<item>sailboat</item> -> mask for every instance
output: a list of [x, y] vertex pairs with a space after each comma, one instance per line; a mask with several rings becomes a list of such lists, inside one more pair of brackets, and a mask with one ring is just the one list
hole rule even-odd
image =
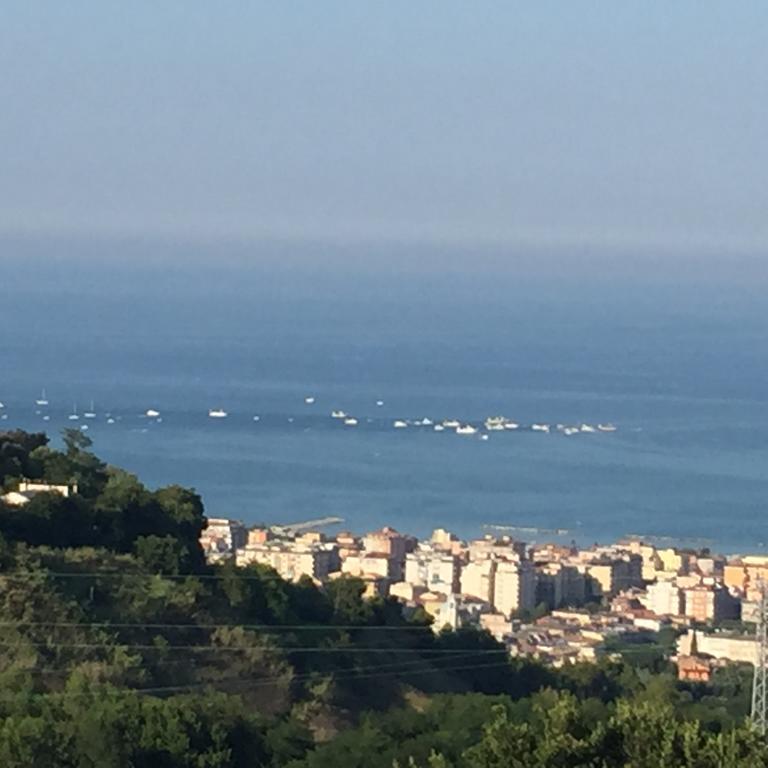
[[36, 399], [35, 404], [42, 407], [49, 405], [49, 401], [47, 398], [45, 389], [43, 387], [40, 398]]
[[77, 407], [76, 404], [73, 404], [73, 409], [72, 413], [68, 416], [68, 420], [73, 421], [79, 421], [80, 417], [77, 411]]
[[90, 409], [83, 414], [84, 418], [88, 419], [92, 419], [96, 418], [95, 408], [93, 399], [90, 403]]

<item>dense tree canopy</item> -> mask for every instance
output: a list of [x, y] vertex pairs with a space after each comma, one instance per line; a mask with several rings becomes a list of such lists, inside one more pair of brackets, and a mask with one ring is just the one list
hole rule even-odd
[[551, 670], [530, 662], [509, 660], [504, 648], [486, 633], [470, 630], [434, 633], [425, 617], [405, 619], [396, 601], [364, 598], [362, 582], [346, 576], [321, 587], [308, 578], [289, 584], [265, 566], [205, 565], [198, 540], [206, 522], [202, 502], [194, 491], [176, 486], [150, 491], [135, 476], [98, 460], [87, 437], [73, 430], [65, 432], [62, 451], [51, 448], [45, 435], [0, 433], [0, 484], [11, 490], [24, 478], [60, 484], [77, 482], [77, 495], [37, 494], [24, 507], [0, 506], [0, 763], [11, 767], [240, 768], [308, 768], [475, 767], [728, 768], [768, 765], [764, 741], [743, 724], [749, 693], [748, 672], [725, 670], [708, 686], [681, 685], [658, 654], [634, 665], [630, 659]]

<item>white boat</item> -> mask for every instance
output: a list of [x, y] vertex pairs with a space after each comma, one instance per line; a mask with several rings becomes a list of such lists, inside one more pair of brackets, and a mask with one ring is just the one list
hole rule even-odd
[[573, 427], [564, 427], [563, 432], [564, 435], [569, 436], [577, 434], [579, 434], [581, 430], [579, 428]]
[[442, 424], [445, 428], [450, 429], [456, 429], [461, 426], [460, 422], [457, 420], [450, 419], [442, 421]]
[[536, 424], [532, 424], [531, 428], [533, 432], [534, 431], [549, 433], [550, 431], [550, 426], [547, 424]]
[[481, 440], [485, 441], [489, 440], [489, 435], [487, 434], [482, 434], [480, 437]]
[[337, 419], [343, 419], [347, 418], [347, 414], [342, 410], [335, 410], [331, 412], [331, 417]]
[[88, 426], [84, 424], [80, 426], [80, 430], [83, 431], [88, 431], [89, 427]]
[[77, 411], [77, 409], [76, 405], [73, 405], [73, 412], [68, 416], [68, 420], [73, 421], [79, 421], [80, 417]]
[[115, 423], [115, 419], [111, 417], [107, 419], [107, 424], [113, 424]]
[[358, 425], [358, 421], [356, 418], [352, 417], [346, 417], [348, 418], [344, 419], [344, 424], [347, 426], [356, 426]]
[[215, 418], [220, 419], [225, 418], [229, 415], [225, 410], [218, 408], [216, 409], [210, 409], [207, 415], [211, 418]]
[[595, 433], [596, 429], [592, 426], [588, 424], [581, 424], [579, 428], [581, 432], [586, 433]]
[[380, 400], [377, 400], [376, 402], [376, 406], [378, 407], [382, 407], [384, 405], [384, 401]]
[[457, 435], [472, 435], [476, 434], [478, 430], [473, 426], [468, 424], [466, 425], [461, 425], [455, 429]]
[[309, 397], [305, 397], [305, 403], [309, 405], [314, 404], [315, 402], [315, 397], [311, 396], [307, 396]]
[[260, 416], [256, 415], [254, 416], [253, 417], [253, 421], [256, 422], [260, 421]]
[[83, 414], [84, 418], [88, 419], [92, 419], [96, 418], [95, 408], [94, 405], [94, 401], [91, 401], [90, 405], [90, 409]]
[[150, 408], [145, 412], [145, 416], [148, 418], [156, 418], [160, 416], [160, 412], [156, 409]]
[[44, 420], [42, 421], [50, 421], [50, 416], [46, 414], [47, 415], [43, 415], [42, 419]]
[[5, 407], [5, 406], [1, 401], [0, 403], [0, 409], [4, 409]]
[[393, 423], [393, 427], [398, 429], [407, 428], [408, 424], [406, 421], [402, 420], [395, 420]]
[[433, 426], [434, 422], [430, 419], [425, 417], [420, 422], [416, 422], [418, 425], [423, 426]]
[[617, 431], [616, 426], [610, 423], [605, 424], [598, 424], [597, 429], [602, 432], [613, 432]]
[[49, 401], [47, 398], [45, 389], [43, 389], [41, 393], [41, 397], [34, 402], [38, 406], [49, 406]]
[[435, 424], [433, 428], [435, 432], [441, 432], [445, 431], [445, 427], [441, 424]]
[[505, 421], [504, 417], [500, 416], [495, 416], [486, 418], [485, 423], [486, 427], [489, 428], [493, 426], [499, 426], [503, 428]]
[[502, 431], [505, 429], [503, 420], [491, 419], [487, 419], [485, 422], [485, 427], [487, 431]]
[[519, 428], [519, 424], [515, 422], [507, 421], [503, 425], [505, 430], [516, 430]]

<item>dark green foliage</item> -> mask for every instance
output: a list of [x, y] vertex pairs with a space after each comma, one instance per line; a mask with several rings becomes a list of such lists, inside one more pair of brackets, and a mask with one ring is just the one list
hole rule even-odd
[[622, 660], [571, 666], [557, 672], [508, 655], [489, 634], [473, 630], [434, 632], [424, 613], [405, 618], [396, 601], [364, 598], [362, 581], [345, 576], [321, 588], [308, 578], [289, 584], [267, 566], [206, 566], [198, 542], [205, 520], [202, 502], [194, 491], [176, 486], [150, 491], [134, 475], [104, 464], [92, 453], [90, 440], [76, 429], [64, 433], [64, 451], [51, 450], [44, 435], [0, 434], [0, 483], [11, 489], [23, 478], [78, 485], [78, 495], [38, 494], [24, 507], [0, 509], [0, 766], [14, 768], [282, 768], [393, 768], [502, 768], [757, 768], [768, 765], [764, 741], [742, 725], [749, 701], [749, 670], [733, 668], [719, 672], [709, 686], [679, 684], [665, 662], [673, 637], [613, 648]]
[[[151, 493], [134, 475], [119, 469], [108, 467], [91, 452], [91, 439], [79, 430], [68, 429], [63, 432], [64, 451], [49, 449], [45, 435], [27, 435], [21, 432], [0, 434], [0, 484], [6, 487], [14, 486], [22, 479], [31, 477], [57, 485], [75, 484], [79, 492], [68, 499], [54, 493], [38, 494], [24, 507], [0, 509], [0, 532], [10, 541], [61, 547], [103, 547], [122, 552], [136, 552], [140, 539], [173, 537], [178, 549], [178, 567], [194, 572], [204, 567], [204, 560], [198, 539], [205, 523], [202, 501], [194, 491], [174, 485]], [[145, 556], [149, 556], [149, 544], [142, 545]]]

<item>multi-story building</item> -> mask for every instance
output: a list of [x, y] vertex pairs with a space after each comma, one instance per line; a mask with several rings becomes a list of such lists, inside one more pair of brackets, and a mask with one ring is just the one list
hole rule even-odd
[[526, 545], [523, 541], [518, 541], [508, 536], [503, 536], [499, 538], [490, 535], [486, 535], [481, 539], [471, 541], [468, 546], [468, 550], [469, 560], [472, 561], [492, 557], [505, 560], [520, 560], [526, 558]]
[[463, 547], [462, 543], [453, 533], [442, 528], [438, 528], [433, 531], [430, 542], [433, 549], [445, 551], [455, 555], [459, 554]]
[[496, 611], [508, 616], [517, 611], [532, 609], [535, 605], [535, 575], [533, 565], [528, 561], [513, 562], [505, 560], [497, 563], [494, 581], [494, 596], [493, 605]]
[[695, 655], [705, 655], [718, 659], [755, 664], [758, 658], [758, 644], [753, 636], [728, 634], [724, 633], [708, 634], [698, 631], [690, 630], [685, 634], [680, 636], [677, 641], [677, 647], [678, 655], [690, 656]]
[[233, 554], [235, 550], [245, 546], [247, 537], [245, 526], [239, 521], [226, 518], [208, 518], [206, 527], [200, 535], [200, 543], [208, 561], [214, 562]]
[[276, 540], [263, 543], [249, 544], [236, 551], [236, 565], [241, 566], [257, 563], [270, 566], [285, 580], [297, 580], [304, 575], [319, 581], [325, 581], [329, 574], [338, 570], [339, 566], [338, 550], [335, 544], [325, 543], [310, 544], [287, 540]]
[[353, 554], [348, 554], [341, 562], [341, 572], [355, 576], [372, 576], [395, 581], [401, 570], [387, 554], [374, 552], [360, 552]]
[[432, 592], [447, 594], [456, 594], [459, 590], [459, 559], [448, 552], [436, 551], [430, 548], [419, 548], [413, 552], [407, 554], [405, 558], [405, 566], [404, 581], [417, 586], [424, 586]]
[[482, 600], [492, 605], [494, 604], [494, 589], [497, 561], [490, 558], [471, 561], [462, 568], [460, 578], [460, 588], [461, 594]]
[[391, 562], [390, 570], [394, 579], [398, 581], [403, 578], [403, 571], [406, 554], [415, 548], [416, 540], [409, 536], [403, 535], [391, 527], [385, 527], [379, 530], [366, 534], [363, 539], [363, 548], [366, 553], [373, 554], [385, 554]]
[[701, 584], [683, 590], [685, 616], [697, 622], [704, 623], [739, 618], [740, 604], [721, 583]]
[[647, 586], [645, 605], [652, 612], [658, 616], [678, 616], [683, 615], [683, 592], [674, 581], [659, 581]]
[[643, 585], [642, 572], [642, 558], [638, 555], [630, 554], [622, 555], [602, 555], [589, 559], [579, 567], [587, 578], [587, 592], [594, 598], [600, 598], [613, 596], [624, 590]]

